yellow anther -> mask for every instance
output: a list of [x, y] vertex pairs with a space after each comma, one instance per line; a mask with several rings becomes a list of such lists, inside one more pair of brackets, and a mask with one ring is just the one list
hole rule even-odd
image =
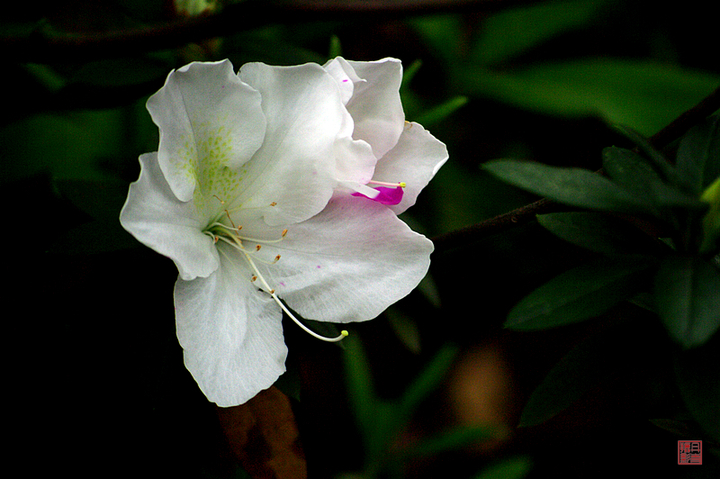
[[396, 183], [377, 181], [372, 180], [368, 182], [369, 185], [373, 185], [391, 187], [399, 187], [404, 188], [408, 185], [404, 182], [400, 182]]

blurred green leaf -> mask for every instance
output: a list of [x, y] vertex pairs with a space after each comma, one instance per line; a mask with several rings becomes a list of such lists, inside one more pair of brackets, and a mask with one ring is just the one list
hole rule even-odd
[[615, 182], [632, 191], [640, 196], [649, 196], [652, 191], [652, 185], [657, 184], [661, 184], [662, 180], [657, 172], [647, 161], [634, 151], [613, 146], [604, 148], [602, 152], [603, 166], [605, 173]]
[[574, 168], [561, 168], [528, 161], [504, 160], [494, 160], [484, 164], [482, 168], [506, 182], [536, 194], [567, 205], [598, 210], [622, 212], [647, 212], [653, 210], [647, 200], [634, 195], [629, 191], [618, 186], [603, 176], [584, 169]]
[[404, 68], [403, 72], [403, 76], [401, 84], [401, 93], [405, 93], [413, 79], [423, 64], [421, 60], [416, 60], [408, 66]]
[[457, 427], [451, 430], [425, 440], [418, 444], [405, 449], [402, 454], [403, 458], [420, 457], [426, 457], [436, 455], [441, 453], [460, 449], [484, 441], [495, 440], [503, 435], [504, 431], [494, 426], [481, 426]]
[[423, 38], [425, 44], [432, 50], [433, 54], [444, 61], [447, 67], [453, 67], [461, 56], [464, 46], [463, 38], [460, 34], [463, 30], [461, 16], [449, 14], [450, 15], [440, 15], [422, 16], [408, 21]]
[[641, 321], [632, 321], [632, 316], [626, 316], [620, 321], [610, 324], [606, 327], [581, 340], [556, 363], [531, 394], [520, 416], [519, 427], [535, 426], [542, 423], [562, 412], [585, 395], [622, 371], [632, 367], [640, 360], [654, 361], [646, 356], [666, 353], [637, 346], [647, 339], [648, 329]]
[[415, 378], [405, 391], [401, 397], [398, 404], [398, 419], [404, 418], [407, 419], [427, 396], [439, 386], [441, 382], [445, 379], [445, 375], [454, 362], [458, 352], [458, 346], [448, 344], [441, 348], [424, 368], [422, 372]]
[[418, 116], [415, 121], [425, 126], [431, 126], [442, 121], [458, 109], [465, 105], [469, 98], [462, 96], [458, 96], [428, 110]]
[[413, 319], [398, 308], [392, 306], [385, 311], [389, 323], [399, 341], [410, 351], [415, 354], [421, 353], [421, 340], [420, 333], [416, 324]]
[[486, 468], [473, 479], [521, 479], [527, 476], [532, 468], [532, 462], [530, 458], [524, 456], [520, 456], [503, 460]]
[[118, 218], [128, 192], [128, 185], [124, 182], [114, 179], [90, 180], [74, 179], [57, 179], [55, 185], [62, 197], [67, 200], [81, 211], [88, 215], [89, 220], [61, 234], [54, 235], [51, 252], [74, 255], [84, 255], [115, 251], [137, 246], [139, 242], [122, 228]]
[[[674, 167], [668, 161], [663, 154], [656, 150], [648, 139], [633, 129], [622, 125], [614, 125], [614, 129], [621, 133], [633, 142], [646, 156], [648, 160], [637, 154], [637, 161], [648, 162], [655, 172], [662, 176], [662, 180], [677, 186], [683, 186], [682, 181]], [[625, 151], [633, 153], [630, 149]]]
[[703, 220], [703, 239], [700, 248], [700, 253], [710, 253], [714, 251], [717, 253], [718, 245], [720, 238], [720, 176], [702, 193], [701, 200], [709, 204], [709, 209]]
[[626, 367], [628, 350], [633, 350], [636, 339], [627, 335], [627, 331], [619, 331], [617, 327], [608, 329], [587, 337], [576, 345], [553, 367], [531, 395], [521, 414], [519, 426], [526, 427], [540, 424], [550, 419], [566, 409], [607, 378], [619, 367]]
[[644, 284], [641, 280], [647, 269], [654, 264], [654, 258], [645, 256], [623, 256], [615, 258], [603, 258], [574, 268], [562, 273], [529, 294], [514, 306], [508, 315], [505, 327], [518, 330], [534, 330], [552, 328], [585, 320], [602, 314], [615, 305], [633, 295]]
[[26, 177], [39, 172], [48, 173], [58, 178], [98, 179], [107, 175], [103, 168], [109, 163], [123, 163], [130, 157], [136, 164], [137, 147], [135, 135], [142, 135], [138, 127], [146, 122], [151, 124], [146, 110], [140, 119], [140, 111], [132, 106], [108, 110], [86, 110], [52, 114], [40, 114], [29, 116], [0, 128], [0, 142], [4, 148], [3, 181]]
[[49, 92], [56, 93], [62, 89], [68, 81], [59, 74], [48, 65], [33, 63], [29, 63], [21, 66], [28, 73], [41, 85]]
[[615, 147], [610, 147], [603, 150], [603, 164], [604, 170], [613, 182], [635, 193], [637, 197], [646, 198], [652, 203], [655, 216], [665, 217], [667, 208], [680, 208], [694, 210], [704, 210], [708, 206], [697, 197], [690, 196], [678, 186], [680, 182], [674, 169], [663, 159], [657, 159], [664, 162], [667, 168], [663, 175], [672, 177], [674, 185], [665, 183], [658, 173], [648, 161], [634, 151]]
[[675, 119], [678, 115], [696, 104], [720, 85], [720, 77], [709, 73], [648, 61], [637, 61], [613, 58], [584, 58], [586, 59], [541, 63], [521, 70], [503, 71], [493, 71], [481, 66], [466, 65], [463, 69], [458, 71], [461, 92], [468, 95], [494, 98], [527, 109], [547, 114], [575, 117], [598, 116], [609, 122], [626, 125], [645, 135], [652, 135]]
[[343, 341], [346, 347], [344, 357], [344, 363], [349, 397], [353, 411], [356, 415], [356, 419], [360, 427], [364, 427], [373, 424], [374, 406], [378, 399], [376, 395], [371, 374], [370, 366], [360, 341], [357, 337], [351, 335]]
[[612, 0], [581, 0], [577, 1], [554, 1], [508, 9], [491, 16], [483, 22], [480, 36], [473, 48], [470, 59], [481, 64], [489, 64], [501, 62], [539, 45], [544, 41], [569, 31], [582, 28], [601, 19], [603, 11], [609, 5], [616, 2]]
[[677, 168], [679, 172], [695, 194], [700, 195], [714, 180], [720, 176], [720, 114], [716, 113], [704, 122], [694, 127], [682, 138], [678, 148], [677, 157]]
[[400, 398], [394, 401], [385, 401], [379, 398], [374, 391], [370, 366], [359, 339], [349, 335], [346, 341], [345, 367], [351, 406], [355, 414], [366, 448], [366, 465], [369, 471], [375, 472], [381, 468], [389, 451], [390, 443], [394, 440], [423, 400], [443, 381], [448, 370], [453, 363], [458, 349], [453, 345], [447, 345], [441, 348], [420, 373], [410, 384]]
[[685, 348], [692, 348], [703, 344], [710, 339], [720, 326], [720, 273], [717, 268], [699, 256], [669, 256], [662, 262], [655, 280], [655, 295], [659, 316], [672, 338]]
[[567, 241], [595, 252], [610, 254], [647, 254], [660, 249], [659, 243], [642, 231], [622, 219], [595, 212], [562, 212], [560, 213], [551, 213], [537, 216], [538, 222], [545, 228], [557, 236]]
[[337, 57], [342, 55], [342, 48], [340, 39], [336, 35], [332, 35], [330, 39], [329, 53], [328, 58], [333, 59]]
[[75, 70], [69, 81], [74, 84], [97, 87], [113, 87], [135, 85], [152, 82], [161, 84], [175, 65], [172, 62], [172, 57], [164, 58], [159, 55], [150, 56], [103, 59], [86, 63]]

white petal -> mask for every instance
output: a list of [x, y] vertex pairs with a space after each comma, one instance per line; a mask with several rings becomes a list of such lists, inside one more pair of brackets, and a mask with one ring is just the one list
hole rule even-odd
[[414, 122], [407, 124], [396, 146], [391, 150], [377, 163], [373, 180], [387, 182], [404, 182], [407, 184], [401, 203], [389, 207], [398, 215], [414, 204], [419, 193], [429, 182], [448, 158], [448, 152], [446, 146], [432, 135], [420, 125]]
[[[336, 168], [336, 177], [341, 182], [349, 182], [363, 185], [372, 179], [377, 160], [371, 147], [366, 141], [353, 138], [355, 126], [351, 114], [344, 115], [344, 120], [336, 146], [337, 163]], [[337, 57], [324, 65], [325, 70], [334, 78], [341, 92], [343, 104], [346, 104], [353, 95], [354, 84], [366, 81], [359, 78], [348, 62], [341, 57]]]
[[365, 62], [347, 61], [358, 77], [362, 78], [365, 82], [354, 83], [354, 94], [346, 106], [355, 123], [353, 138], [364, 140], [370, 144], [376, 157], [380, 158], [395, 145], [403, 129], [404, 115], [400, 97], [399, 90], [402, 79], [402, 66], [400, 60], [388, 58], [372, 62]]
[[248, 206], [263, 206], [270, 203], [278, 204], [265, 212], [265, 220], [272, 225], [299, 222], [321, 211], [331, 196], [335, 183], [335, 145], [342, 128], [350, 120], [341, 100], [340, 92], [334, 80], [320, 65], [311, 64], [289, 67], [278, 67], [257, 63], [244, 64], [239, 73], [240, 78], [261, 92], [263, 100], [262, 106], [267, 120], [266, 141], [248, 165], [248, 177], [256, 180], [242, 193]]
[[352, 96], [354, 89], [354, 84], [360, 82], [366, 81], [357, 76], [355, 71], [343, 57], [338, 57], [329, 61], [323, 66], [326, 70], [336, 81], [341, 91], [343, 102], [346, 105]]
[[170, 257], [175, 263], [182, 278], [206, 277], [218, 268], [219, 261], [217, 251], [211, 238], [200, 231], [205, 225], [200, 223], [192, 203], [179, 201], [172, 192], [159, 167], [156, 153], [149, 153], [140, 156], [141, 172], [138, 180], [130, 185], [128, 197], [120, 215], [120, 221], [123, 227], [141, 242], [163, 255]]
[[185, 364], [208, 399], [222, 407], [227, 407], [242, 404], [273, 384], [284, 371], [287, 352], [283, 337], [280, 308], [268, 295], [257, 290], [250, 281], [250, 274], [235, 250], [223, 248], [221, 265], [212, 276], [191, 281], [178, 280], [175, 289], [176, 321], [178, 339], [184, 350]]
[[412, 231], [386, 207], [366, 198], [352, 197], [334, 197], [324, 211], [306, 222], [289, 227], [286, 238], [272, 250], [281, 253], [281, 259], [275, 264], [264, 268], [265, 274], [282, 299], [305, 318], [333, 322], [363, 321], [374, 318], [390, 305], [408, 294], [425, 275], [429, 266], [429, 256], [433, 249], [432, 241]]
[[163, 88], [148, 99], [147, 106], [153, 119], [160, 129], [159, 162], [172, 190], [179, 199], [186, 201], [191, 199], [198, 183], [207, 182], [207, 176], [225, 166], [235, 169], [249, 160], [262, 143], [265, 131], [265, 121], [261, 108], [261, 99], [259, 93], [239, 80], [233, 72], [232, 64], [227, 60], [216, 63], [192, 63], [170, 73]]
[[369, 144], [361, 140], [354, 140], [348, 136], [338, 138], [335, 151], [336, 153], [336, 171], [335, 175], [339, 183], [348, 182], [357, 183], [363, 185], [369, 182], [373, 177], [377, 160], [373, 153]]

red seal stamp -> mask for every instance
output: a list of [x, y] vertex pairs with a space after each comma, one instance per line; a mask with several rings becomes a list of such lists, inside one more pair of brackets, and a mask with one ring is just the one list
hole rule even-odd
[[698, 440], [680, 440], [678, 443], [678, 465], [702, 465], [702, 441]]

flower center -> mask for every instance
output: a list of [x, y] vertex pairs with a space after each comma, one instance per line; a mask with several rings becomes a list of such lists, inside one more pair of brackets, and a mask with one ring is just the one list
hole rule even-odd
[[[283, 229], [278, 239], [265, 239], [255, 238], [241, 234], [242, 225], [235, 225], [229, 210], [224, 209], [224, 218], [229, 221], [229, 225], [222, 221], [222, 216], [211, 223], [203, 232], [214, 239], [214, 243], [222, 242], [229, 245], [240, 253], [246, 261], [252, 271], [251, 282], [259, 284], [259, 289], [270, 295], [280, 307], [299, 327], [312, 336], [318, 339], [329, 342], [336, 342], [342, 340], [349, 334], [346, 330], [342, 330], [339, 336], [332, 338], [326, 337], [314, 332], [301, 322], [285, 305], [277, 295], [275, 289], [270, 286], [258, 268], [256, 262], [272, 265], [278, 262], [281, 258], [280, 254], [276, 255], [271, 261], [259, 257], [258, 253], [262, 250], [262, 244], [280, 243], [288, 233], [288, 229]], [[246, 248], [245, 243], [255, 243], [254, 247]], [[223, 201], [218, 198], [220, 202], [224, 205]], [[271, 206], [275, 206], [274, 202]]]

